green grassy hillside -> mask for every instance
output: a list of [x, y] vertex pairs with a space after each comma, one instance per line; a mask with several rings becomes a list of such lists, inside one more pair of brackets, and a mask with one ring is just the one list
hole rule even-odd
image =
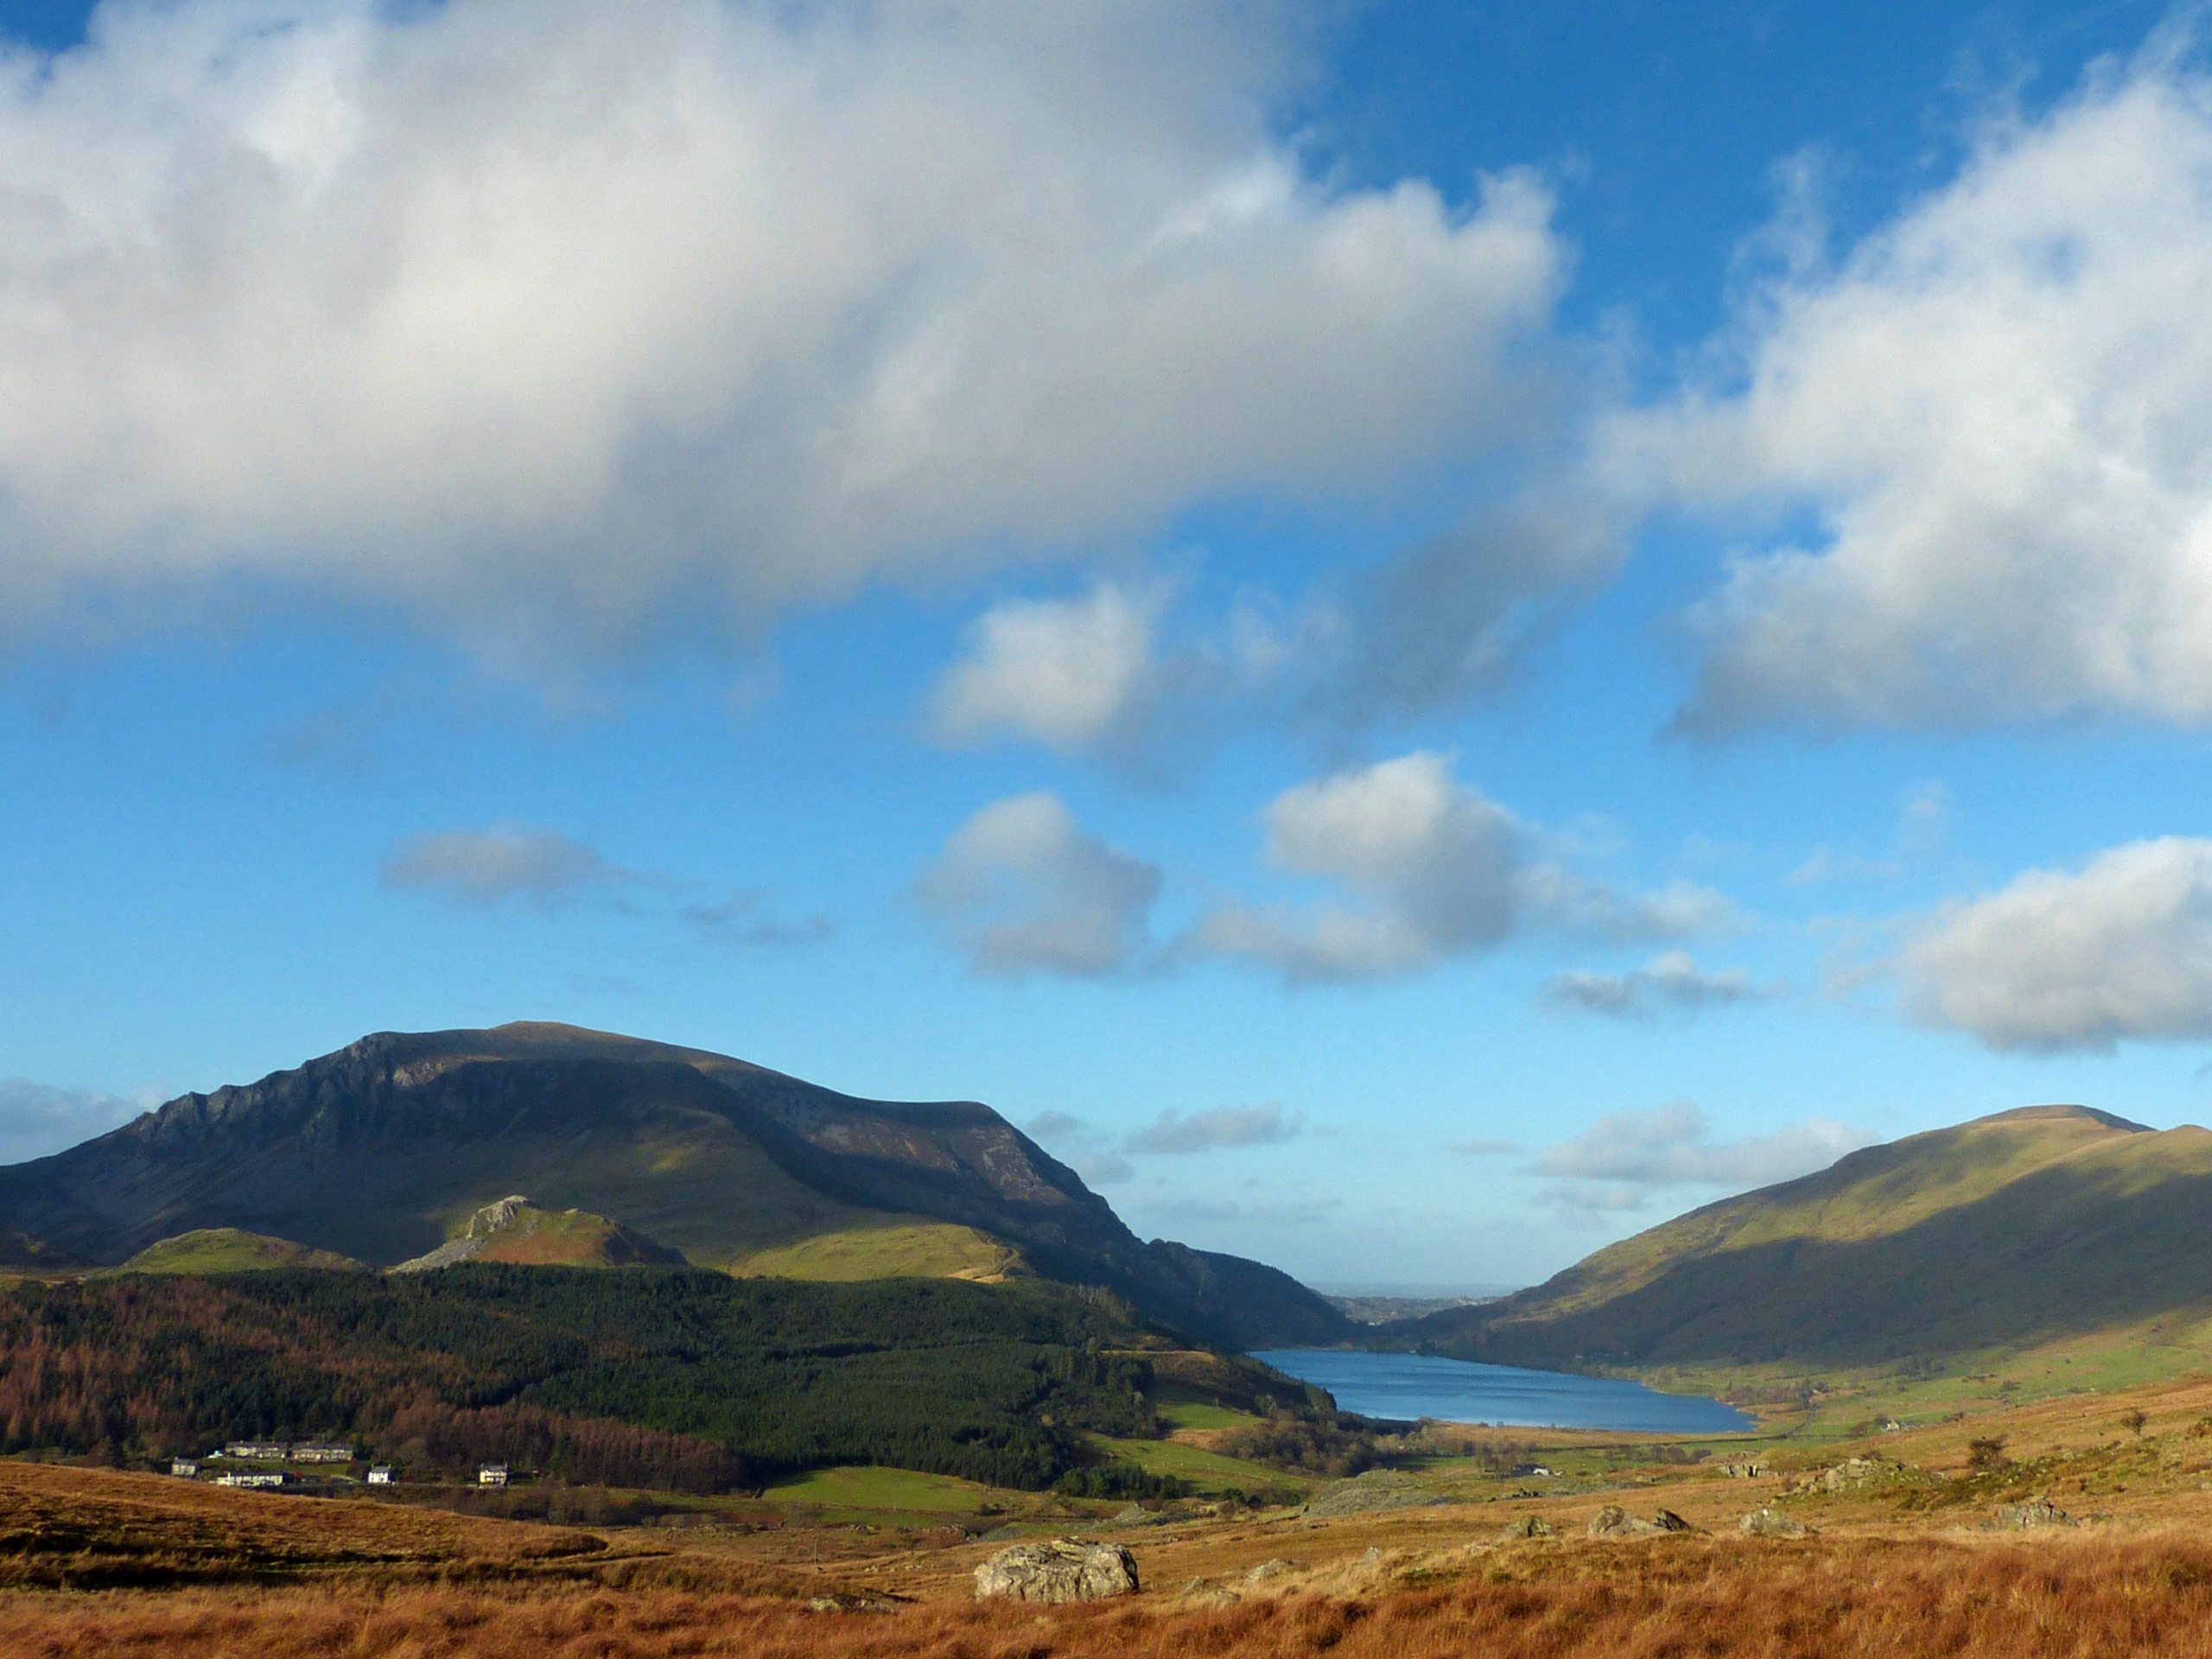
[[2212, 1254], [2204, 1248], [2204, 1220], [2212, 1205], [2212, 1133], [2191, 1127], [2161, 1133], [2075, 1106], [2013, 1111], [1854, 1154], [1815, 1175], [1709, 1205], [1599, 1252], [1547, 1283], [1503, 1301], [1381, 1328], [1377, 1345], [1414, 1344], [1470, 1358], [1537, 1365], [1886, 1364], [1932, 1356], [2021, 1351], [2212, 1313]]
[[994, 1283], [1023, 1269], [1019, 1253], [975, 1229], [948, 1224], [885, 1217], [881, 1223], [842, 1231], [818, 1234], [792, 1243], [754, 1252], [731, 1263], [728, 1270], [741, 1276], [766, 1276], [822, 1281], [852, 1281], [899, 1276], [965, 1279]]
[[365, 1271], [365, 1264], [345, 1255], [232, 1228], [200, 1229], [155, 1243], [111, 1272], [127, 1274], [213, 1274], [289, 1268]]

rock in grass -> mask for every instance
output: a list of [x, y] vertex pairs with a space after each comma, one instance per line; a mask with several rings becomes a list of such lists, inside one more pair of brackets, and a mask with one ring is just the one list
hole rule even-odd
[[1769, 1506], [1756, 1510], [1742, 1516], [1738, 1523], [1738, 1530], [1746, 1535], [1778, 1537], [1807, 1535], [1810, 1530], [1802, 1522], [1778, 1511]]
[[975, 1569], [976, 1594], [979, 1599], [998, 1597], [1050, 1605], [1090, 1600], [1136, 1592], [1140, 1587], [1136, 1561], [1129, 1551], [1120, 1545], [1074, 1538], [1062, 1538], [1046, 1541], [1016, 1545], [997, 1554]]
[[1633, 1516], [1618, 1505], [1606, 1505], [1600, 1510], [1589, 1523], [1586, 1534], [1593, 1538], [1642, 1536], [1655, 1535], [1662, 1529], [1657, 1526]]
[[2074, 1524], [2072, 1518], [2039, 1494], [2018, 1503], [2001, 1505], [1993, 1512], [1992, 1525], [2000, 1529], [2028, 1529], [2054, 1526], [2069, 1526]]
[[1555, 1536], [1556, 1529], [1550, 1522], [1539, 1516], [1528, 1515], [1508, 1522], [1498, 1534], [1501, 1541]]
[[1657, 1530], [1668, 1532], [1690, 1532], [1697, 1529], [1683, 1517], [1670, 1510], [1662, 1508], [1656, 1511], [1652, 1518], [1652, 1524]]

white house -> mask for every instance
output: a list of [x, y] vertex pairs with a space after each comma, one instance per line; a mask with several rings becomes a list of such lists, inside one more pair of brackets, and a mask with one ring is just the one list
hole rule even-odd
[[172, 1460], [170, 1473], [174, 1476], [187, 1478], [197, 1478], [200, 1466], [198, 1459], [187, 1458], [176, 1458]]
[[478, 1476], [480, 1487], [505, 1487], [509, 1483], [509, 1465], [503, 1462], [480, 1464]]
[[241, 1471], [228, 1472], [218, 1477], [217, 1484], [226, 1486], [258, 1489], [280, 1488], [284, 1484], [286, 1478], [282, 1472], [270, 1471]]
[[395, 1471], [391, 1466], [379, 1465], [372, 1467], [367, 1472], [366, 1480], [368, 1484], [388, 1485], [395, 1484]]

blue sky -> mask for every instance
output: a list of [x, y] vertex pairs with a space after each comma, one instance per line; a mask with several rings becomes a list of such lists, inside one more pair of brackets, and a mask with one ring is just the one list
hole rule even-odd
[[2212, 82], [2196, 12], [2144, 5], [1300, 6], [810, 7], [188, 1], [156, 7], [0, 6], [0, 1157], [35, 1156], [179, 1090], [251, 1078], [377, 1030], [554, 1018], [714, 1047], [864, 1095], [987, 1099], [1089, 1174], [1141, 1231], [1262, 1256], [1324, 1284], [1520, 1284], [1693, 1203], [1815, 1166], [1851, 1147], [2039, 1100], [2080, 1100], [2162, 1126], [2203, 1117], [2212, 1013], [2212, 830], [2204, 812], [2212, 555]]

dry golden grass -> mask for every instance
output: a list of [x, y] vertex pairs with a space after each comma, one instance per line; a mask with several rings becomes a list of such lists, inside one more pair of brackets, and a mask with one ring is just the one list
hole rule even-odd
[[1305, 1594], [1198, 1610], [1158, 1598], [1052, 1611], [944, 1600], [887, 1613], [815, 1613], [788, 1599], [555, 1586], [534, 1592], [416, 1586], [382, 1593], [330, 1589], [18, 1597], [0, 1600], [0, 1653], [38, 1659], [118, 1655], [207, 1659], [677, 1659], [678, 1656], [743, 1655], [752, 1659], [1282, 1659], [1327, 1651], [1344, 1659], [1892, 1659], [2199, 1655], [2212, 1651], [2212, 1550], [2190, 1538], [1870, 1541], [1761, 1546], [1707, 1539], [1665, 1540], [1624, 1548], [1555, 1547], [1490, 1554], [1460, 1581], [1348, 1599]]
[[[727, 1654], [757, 1659], [1270, 1659], [1324, 1652], [1362, 1659], [1904, 1659], [2212, 1654], [2212, 1380], [2197, 1379], [2126, 1395], [2083, 1395], [1844, 1447], [1764, 1447], [1781, 1465], [1812, 1467], [1867, 1449], [1938, 1472], [1899, 1487], [1782, 1498], [1788, 1470], [1749, 1481], [1660, 1459], [1533, 1499], [1499, 1482], [1491, 1500], [1319, 1520], [1275, 1513], [1192, 1517], [1121, 1535], [1138, 1554], [1147, 1592], [1122, 1602], [1052, 1611], [973, 1603], [969, 1574], [994, 1548], [950, 1527], [594, 1531], [489, 1521], [397, 1505], [219, 1491], [162, 1478], [0, 1462], [0, 1659], [134, 1654], [149, 1659], [660, 1659]], [[1986, 1529], [2009, 1484], [2031, 1483], [2095, 1525], [2023, 1534]], [[1644, 1516], [1664, 1505], [1702, 1531], [1624, 1541], [1583, 1535], [1597, 1509], [1616, 1502]], [[1819, 1529], [1803, 1539], [1745, 1539], [1736, 1518], [1772, 1500]], [[1997, 1433], [2017, 1463], [1970, 1472], [1968, 1440]], [[807, 1596], [885, 1598], [893, 1611], [810, 1612]], [[1500, 1542], [1507, 1522], [1535, 1513], [1559, 1528], [1556, 1539]]]

